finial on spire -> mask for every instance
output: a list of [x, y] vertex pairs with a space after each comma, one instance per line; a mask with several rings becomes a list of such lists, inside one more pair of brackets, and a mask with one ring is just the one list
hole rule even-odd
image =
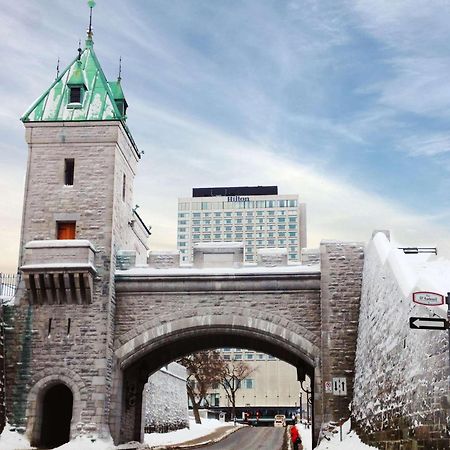
[[56, 75], [55, 79], [58, 79], [59, 75], [60, 65], [60, 58], [58, 57], [56, 69]]
[[81, 46], [81, 40], [79, 40], [79, 46], [77, 50], [78, 50], [78, 60], [82, 59], [81, 58], [82, 51]]
[[119, 58], [119, 67], [118, 80], [120, 83], [121, 79], [121, 55]]
[[88, 0], [88, 2], [87, 2], [90, 9], [90, 16], [89, 23], [89, 27], [87, 35], [88, 39], [92, 39], [93, 34], [92, 27], [92, 12], [93, 8], [95, 5], [96, 4], [94, 0]]

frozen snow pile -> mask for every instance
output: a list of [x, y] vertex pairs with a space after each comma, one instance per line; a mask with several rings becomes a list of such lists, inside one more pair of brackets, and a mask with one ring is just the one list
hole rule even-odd
[[[106, 440], [102, 440], [98, 439], [94, 441], [90, 438], [84, 437], [78, 437], [68, 443], [56, 448], [59, 450], [115, 450], [112, 439]], [[21, 434], [16, 431], [12, 431], [11, 426], [7, 423], [4, 429], [0, 436], [0, 450], [21, 450], [32, 449], [28, 440]]]
[[312, 428], [307, 428], [305, 424], [301, 423], [300, 423], [296, 425], [302, 440], [304, 450], [312, 450]]
[[330, 440], [323, 439], [320, 444], [317, 448], [317, 450], [377, 450], [376, 448], [362, 443], [355, 431], [350, 431], [350, 420], [349, 420], [343, 424], [342, 437], [342, 443], [340, 440], [340, 436], [339, 429], [332, 435]]
[[0, 435], [0, 448], [3, 450], [17, 450], [28, 449], [32, 448], [28, 440], [21, 434], [16, 431], [12, 430], [10, 425], [6, 424], [3, 431]]
[[215, 419], [201, 419], [202, 423], [197, 425], [194, 420], [190, 419], [190, 427], [167, 433], [157, 433], [145, 434], [144, 442], [152, 446], [162, 445], [177, 444], [201, 437], [213, 432], [217, 429], [231, 424], [228, 424]]
[[89, 438], [85, 436], [79, 436], [67, 443], [57, 448], [57, 450], [113, 450], [116, 448], [113, 443], [112, 439], [95, 439]]

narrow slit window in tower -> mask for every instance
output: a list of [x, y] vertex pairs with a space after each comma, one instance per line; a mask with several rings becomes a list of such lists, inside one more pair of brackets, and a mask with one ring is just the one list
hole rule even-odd
[[65, 172], [64, 170], [65, 185], [73, 185], [74, 183], [74, 159], [72, 158], [66, 158], [65, 161]]

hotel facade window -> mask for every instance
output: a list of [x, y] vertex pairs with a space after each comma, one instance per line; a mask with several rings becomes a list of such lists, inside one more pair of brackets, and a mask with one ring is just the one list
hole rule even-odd
[[[192, 198], [178, 198], [178, 235], [186, 235], [187, 239], [178, 238], [177, 246], [180, 251], [182, 247], [188, 251], [181, 255], [182, 263], [188, 264], [193, 262], [193, 244], [197, 242], [211, 242], [211, 238], [216, 242], [241, 242], [245, 244], [244, 251], [244, 262], [253, 263], [257, 260], [257, 248], [281, 247], [287, 249], [289, 262], [300, 262], [301, 248], [306, 248], [306, 209], [305, 204], [299, 202], [298, 194], [280, 195], [276, 186], [259, 186], [253, 187], [194, 188]], [[254, 237], [260, 239], [248, 240]], [[204, 232], [199, 235], [200, 230]]]

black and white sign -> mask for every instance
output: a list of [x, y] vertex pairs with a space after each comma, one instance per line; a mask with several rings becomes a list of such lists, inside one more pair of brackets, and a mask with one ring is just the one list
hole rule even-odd
[[443, 330], [448, 329], [449, 325], [447, 320], [443, 318], [437, 318], [415, 317], [410, 317], [409, 321], [411, 329], [415, 329], [438, 330]]
[[332, 385], [333, 391], [333, 395], [339, 396], [343, 396], [347, 395], [346, 378], [333, 378]]

